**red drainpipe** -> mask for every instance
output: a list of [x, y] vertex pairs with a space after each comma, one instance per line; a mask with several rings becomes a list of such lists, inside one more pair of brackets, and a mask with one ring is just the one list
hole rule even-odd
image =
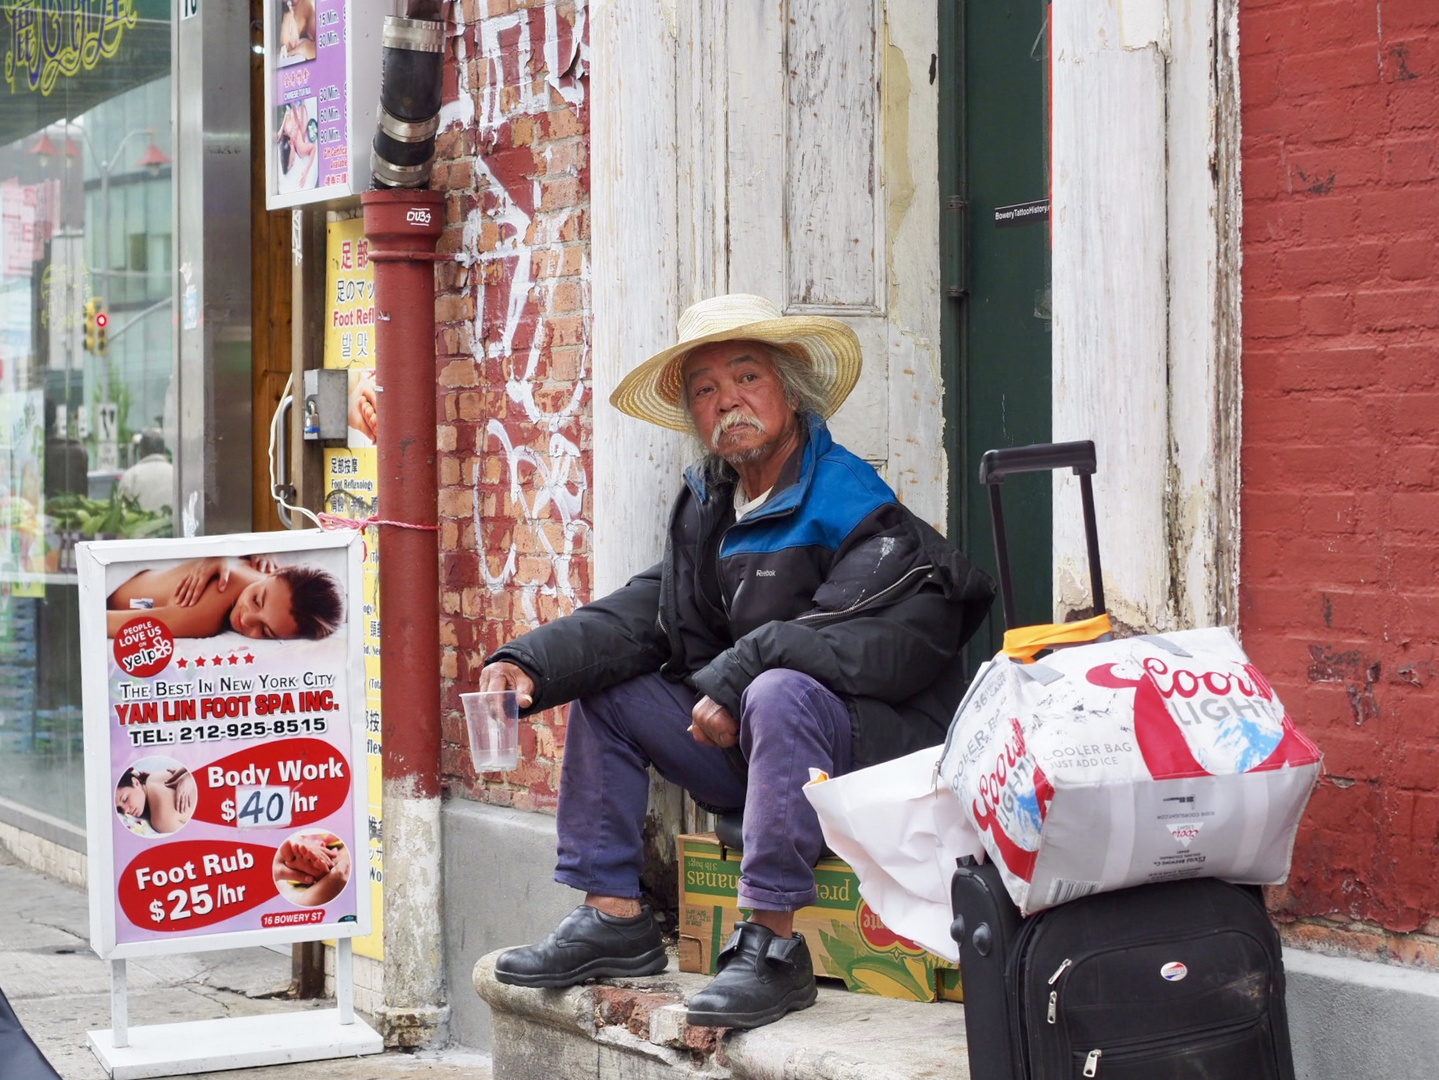
[[421, 1046], [445, 1039], [447, 1018], [440, 940], [440, 680], [434, 288], [435, 247], [444, 223], [444, 198], [440, 192], [397, 188], [366, 192], [360, 197], [375, 270], [378, 491], [377, 517], [388, 523], [379, 525], [380, 564], [379, 583], [383, 775], [385, 1003], [380, 1019], [389, 1045]]

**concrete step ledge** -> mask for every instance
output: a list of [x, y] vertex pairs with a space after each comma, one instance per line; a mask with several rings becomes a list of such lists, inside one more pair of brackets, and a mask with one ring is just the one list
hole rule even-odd
[[679, 972], [673, 955], [665, 972], [645, 979], [603, 981], [561, 990], [528, 989], [500, 984], [493, 976], [497, 951], [481, 958], [472, 972], [475, 989], [491, 1008], [495, 1027], [494, 1080], [583, 1080], [588, 1077], [624, 1076], [628, 1080], [655, 1080], [678, 1077], [711, 1080], [917, 1080], [942, 1076], [949, 1080], [969, 1080], [962, 1005], [948, 1002], [911, 1003], [846, 992], [839, 984], [822, 981], [818, 1003], [771, 1025], [750, 1031], [692, 1027], [685, 1022], [685, 1001], [707, 983], [710, 977]]

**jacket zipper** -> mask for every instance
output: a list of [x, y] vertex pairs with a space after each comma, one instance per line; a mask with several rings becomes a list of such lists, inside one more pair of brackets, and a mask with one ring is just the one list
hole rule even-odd
[[[735, 521], [725, 528], [719, 537], [715, 550], [715, 571], [723, 610], [727, 621], [731, 619], [731, 598], [725, 584], [725, 580], [722, 568], [724, 546], [729, 533], [739, 525], [769, 518], [794, 514], [798, 507], [798, 503], [776, 509], [773, 500], [767, 500], [766, 504], [743, 518]], [[794, 489], [803, 479], [803, 474], [790, 488], [785, 488], [781, 495]]]
[[714, 568], [723, 610], [728, 625], [732, 620], [730, 596], [726, 588], [722, 568], [722, 551], [725, 538], [728, 533], [727, 529], [725, 534], [720, 537], [716, 547]]
[[731, 599], [726, 585], [722, 567], [723, 559], [723, 550], [728, 534], [741, 522], [735, 521], [721, 531], [715, 546], [714, 561], [714, 570], [722, 607], [727, 625], [732, 621], [731, 608]]
[[844, 609], [833, 611], [807, 613], [796, 617], [795, 622], [814, 622], [845, 617], [877, 603], [910, 580], [913, 576], [933, 570], [933, 563], [915, 567], [889, 586], [870, 596], [860, 600]]

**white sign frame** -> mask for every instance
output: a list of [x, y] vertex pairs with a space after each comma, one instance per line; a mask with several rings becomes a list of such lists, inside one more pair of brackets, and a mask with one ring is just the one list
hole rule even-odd
[[360, 870], [363, 864], [352, 851], [356, 913], [354, 922], [301, 924], [237, 931], [180, 931], [155, 940], [117, 942], [115, 856], [113, 839], [114, 787], [106, 626], [106, 568], [115, 563], [270, 554], [278, 555], [347, 548], [344, 588], [346, 593], [345, 716], [350, 738], [346, 741], [351, 767], [348, 801], [355, 846], [367, 835], [367, 802], [353, 763], [365, 761], [365, 682], [363, 653], [362, 576], [363, 535], [352, 530], [304, 530], [168, 540], [121, 540], [81, 543], [75, 548], [79, 583], [91, 946], [98, 955], [108, 960], [364, 936], [372, 931], [370, 890]]

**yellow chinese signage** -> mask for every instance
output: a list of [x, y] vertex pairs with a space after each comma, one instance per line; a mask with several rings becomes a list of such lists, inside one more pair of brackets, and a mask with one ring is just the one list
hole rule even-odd
[[48, 97], [59, 79], [95, 69], [102, 60], [113, 58], [118, 53], [125, 30], [135, 29], [138, 17], [133, 0], [14, 0], [3, 9], [8, 26], [5, 77], [12, 92], [32, 91]]
[[[323, 367], [348, 371], [347, 446], [324, 449], [324, 469], [326, 485], [325, 511], [361, 521], [375, 515], [378, 466], [375, 438], [378, 421], [378, 396], [375, 385], [374, 316], [374, 273], [361, 218], [332, 215], [327, 227], [326, 324]], [[369, 808], [369, 876], [372, 893], [373, 933], [354, 942], [357, 954], [383, 960], [383, 891], [384, 855], [380, 837], [381, 809], [381, 738], [377, 527], [366, 527], [363, 569], [364, 658], [366, 675], [365, 710]]]

